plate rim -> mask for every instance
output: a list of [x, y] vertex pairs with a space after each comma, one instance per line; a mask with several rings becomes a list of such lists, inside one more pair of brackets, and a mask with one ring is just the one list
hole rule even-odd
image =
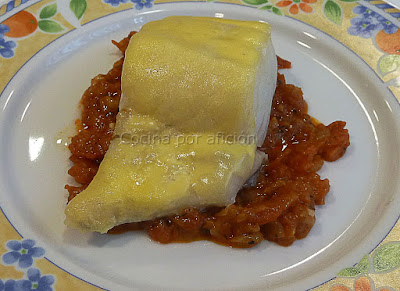
[[[355, 52], [350, 48], [335, 38], [320, 29], [298, 19], [292, 18], [290, 20], [298, 21], [317, 30], [321, 33], [342, 45], [346, 49], [349, 51], [365, 64], [368, 66], [368, 67], [380, 81], [384, 84], [384, 82], [372, 67], [362, 58]], [[1, 92], [0, 96], [2, 96], [14, 78], [25, 65], [39, 53], [52, 43], [58, 40], [74, 30], [70, 30], [61, 36], [52, 41], [48, 43], [28, 59], [18, 70], [7, 83]], [[69, 274], [77, 278], [94, 286], [102, 289], [107, 290], [90, 282], [85, 281], [84, 279], [77, 276], [70, 272], [65, 270], [52, 261], [47, 258], [45, 259], [50, 262], [59, 268], [63, 270]], [[87, 25], [100, 19], [106, 17], [132, 9], [127, 9], [117, 11], [100, 17], [92, 20], [82, 25], [82, 26]], [[172, 1], [174, 2], [162, 3], [155, 3], [155, 5], [176, 4], [190, 3], [194, 3], [198, 4], [204, 2], [192, 1]], [[389, 231], [380, 241], [370, 252], [371, 254], [376, 248], [387, 236], [394, 227], [400, 218], [400, 213], [393, 225], [391, 226]], [[10, 224], [21, 237], [24, 238], [23, 236], [15, 227], [11, 222], [6, 214], [0, 204], [0, 209]], [[249, 7], [242, 4], [226, 3], [222, 2], [218, 2], [217, 5], [234, 5], [242, 7], [251, 8], [256, 8], [254, 7]], [[396, 97], [394, 93], [387, 87], [388, 92], [393, 96], [394, 100], [391, 100], [397, 105], [395, 106], [400, 106], [400, 102]], [[325, 282], [311, 288], [310, 289], [316, 288], [336, 278], [337, 277], [333, 277]], [[32, 5], [41, 2], [42, 0], [37, 1], [33, 1]], [[400, 111], [400, 107], [398, 108]]]

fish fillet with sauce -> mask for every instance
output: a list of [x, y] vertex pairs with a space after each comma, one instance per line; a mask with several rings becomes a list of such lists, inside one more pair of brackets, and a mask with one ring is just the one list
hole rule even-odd
[[177, 213], [187, 207], [225, 206], [234, 203], [237, 192], [260, 165], [263, 157], [256, 149], [264, 140], [269, 119], [271, 104], [276, 84], [277, 71], [276, 58], [270, 38], [271, 28], [267, 23], [202, 17], [174, 16], [145, 24], [139, 32], [132, 36], [126, 52], [122, 75], [122, 95], [113, 139], [96, 175], [88, 187], [72, 200], [66, 207], [66, 224], [84, 231], [106, 232], [113, 227], [124, 223], [143, 221]]

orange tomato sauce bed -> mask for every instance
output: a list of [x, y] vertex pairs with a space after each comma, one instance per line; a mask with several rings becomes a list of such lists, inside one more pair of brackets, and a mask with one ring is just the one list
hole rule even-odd
[[[179, 214], [138, 223], [130, 223], [114, 227], [108, 233], [115, 234], [131, 230], [146, 230], [152, 239], [161, 243], [186, 242], [203, 239], [210, 240], [220, 244], [243, 248], [255, 246], [265, 239], [289, 247], [295, 240], [305, 238], [315, 223], [315, 205], [323, 205], [330, 186], [328, 179], [323, 179], [316, 173], [323, 165], [325, 161], [334, 161], [342, 157], [350, 143], [348, 131], [344, 129], [346, 122], [336, 121], [327, 126], [317, 122], [307, 114], [307, 106], [300, 88], [286, 83], [283, 75], [278, 74], [277, 88], [274, 96], [268, 132], [261, 150], [268, 154], [268, 162], [261, 167], [256, 186], [243, 188], [237, 195], [235, 204], [224, 207], [211, 207], [201, 210], [193, 208], [184, 209]], [[121, 94], [121, 75], [123, 58], [114, 64], [113, 68], [106, 74], [95, 77], [81, 99], [82, 112], [78, 125], [78, 133], [73, 137], [70, 146], [72, 166], [68, 173], [82, 186], [64, 186], [69, 192], [68, 202], [87, 187], [94, 177], [111, 141]], [[112, 42], [124, 53], [130, 37], [136, 32], [132, 32], [129, 36], [118, 43]], [[291, 63], [278, 58], [278, 68], [289, 68]]]

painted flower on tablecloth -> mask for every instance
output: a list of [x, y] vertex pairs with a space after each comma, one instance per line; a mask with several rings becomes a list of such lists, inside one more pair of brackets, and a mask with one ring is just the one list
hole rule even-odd
[[281, 8], [284, 7], [288, 7], [289, 5], [289, 12], [294, 15], [296, 15], [300, 12], [307, 13], [311, 13], [315, 10], [314, 9], [311, 4], [313, 4], [317, 2], [317, 0], [282, 0], [278, 2], [277, 1], [276, 6]]
[[5, 264], [10, 265], [17, 263], [20, 268], [27, 268], [33, 265], [33, 258], [38, 258], [43, 256], [45, 252], [43, 248], [35, 246], [35, 241], [30, 239], [19, 241], [13, 240], [6, 242], [6, 246], [9, 251], [2, 256], [2, 259]]
[[368, 17], [375, 17], [376, 15], [380, 15], [375, 12], [364, 6], [362, 6], [360, 5], [353, 8], [353, 13], [360, 15], [365, 18]]
[[126, 3], [130, 0], [103, 0], [104, 3], [109, 4], [115, 7], [119, 6], [122, 3]]
[[55, 279], [53, 275], [47, 275], [41, 276], [41, 274], [40, 270], [35, 268], [32, 268], [28, 270], [27, 275], [31, 288], [30, 290], [45, 291], [49, 291], [53, 290], [52, 286], [55, 282]]
[[376, 22], [374, 19], [370, 18], [354, 18], [350, 20], [352, 25], [348, 30], [348, 33], [352, 35], [359, 36], [363, 38], [371, 38], [375, 30], [376, 32], [381, 26], [381, 24]]
[[143, 9], [144, 7], [149, 8], [151, 8], [153, 4], [154, 0], [103, 0], [104, 3], [109, 4], [115, 7], [119, 6], [122, 3], [132, 2], [135, 6], [136, 9], [139, 10]]
[[6, 33], [9, 32], [9, 28], [7, 25], [1, 24], [0, 25], [0, 56], [4, 58], [10, 58], [14, 56], [14, 50], [13, 50], [16, 46], [16, 42], [15, 42], [11, 40], [7, 40], [7, 39], [5, 36]]
[[395, 33], [398, 29], [398, 27], [391, 22], [386, 19], [383, 17], [379, 15], [378, 15], [377, 19], [379, 20], [383, 27], [382, 29], [385, 33], [390, 34], [391, 34]]
[[8, 31], [9, 33], [9, 27], [7, 25], [1, 24], [0, 25], [0, 35], [3, 35], [7, 33]]
[[49, 275], [41, 276], [41, 272], [35, 268], [30, 268], [27, 273], [27, 279], [16, 280], [10, 279], [4, 282], [0, 279], [0, 291], [53, 291], [53, 284], [55, 283], [55, 279], [53, 275]]
[[[10, 279], [4, 282], [4, 291], [31, 291], [31, 285], [29, 281], [27, 280], [21, 279], [23, 280], [16, 280]], [[0, 289], [0, 291], [2, 291], [2, 289]]]
[[134, 4], [135, 2], [135, 8], [139, 10], [143, 9], [143, 7], [150, 8], [152, 7], [153, 3], [154, 0], [131, 0]]
[[348, 33], [352, 35], [359, 36], [363, 38], [371, 38], [375, 32], [382, 30], [389, 34], [395, 33], [398, 29], [394, 24], [386, 19], [382, 16], [375, 12], [364, 6], [360, 5], [361, 6], [356, 6], [353, 10], [354, 13], [358, 15], [358, 16], [351, 19], [351, 25], [348, 29]]
[[374, 282], [370, 277], [362, 276], [363, 277], [359, 277], [354, 281], [353, 288], [350, 288], [344, 285], [335, 285], [330, 288], [330, 291], [368, 291], [366, 290], [375, 291], [395, 291], [394, 289], [390, 287], [386, 287], [376, 288]]

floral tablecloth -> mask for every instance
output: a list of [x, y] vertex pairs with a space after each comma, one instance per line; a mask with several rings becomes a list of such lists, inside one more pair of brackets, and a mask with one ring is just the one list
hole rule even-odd
[[[352, 0], [223, 0], [217, 2], [233, 3], [252, 7], [284, 17], [296, 18], [325, 32], [343, 43], [367, 62], [400, 101], [400, 11], [383, 1], [377, 0], [356, 1]], [[159, 3], [172, 2], [167, 0], [12, 0], [0, 7], [0, 91], [4, 88], [9, 80], [28, 59], [44, 46], [69, 31], [90, 21], [117, 11], [129, 9], [145, 10], [155, 8]], [[23, 238], [11, 225], [4, 214], [0, 211], [0, 290], [57, 290], [98, 289], [96, 286], [68, 274], [46, 258], [46, 250], [29, 238]], [[398, 221], [391, 231], [376, 248], [366, 255], [354, 266], [339, 270], [336, 277], [318, 287], [314, 290], [344, 291], [349, 290], [400, 290], [400, 222]]]

